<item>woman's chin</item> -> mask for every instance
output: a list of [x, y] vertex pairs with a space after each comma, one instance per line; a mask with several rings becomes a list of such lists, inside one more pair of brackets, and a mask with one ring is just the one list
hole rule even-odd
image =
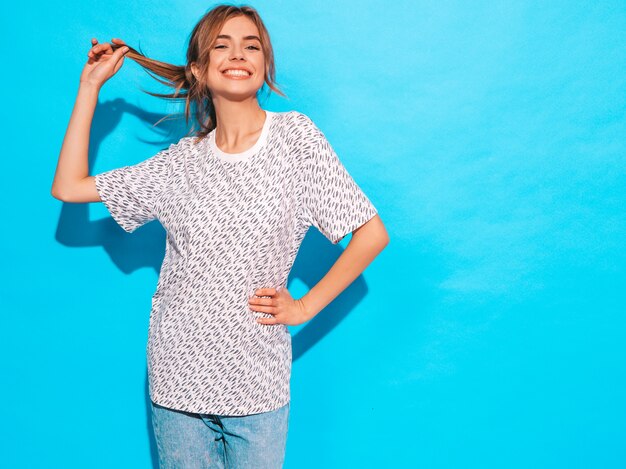
[[218, 89], [212, 89], [211, 92], [213, 99], [220, 98], [225, 99], [231, 101], [243, 101], [247, 100], [251, 98], [256, 98], [257, 94], [261, 87], [253, 88], [246, 86], [231, 86]]

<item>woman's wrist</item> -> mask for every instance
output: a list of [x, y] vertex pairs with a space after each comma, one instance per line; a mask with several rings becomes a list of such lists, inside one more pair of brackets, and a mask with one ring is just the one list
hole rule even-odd
[[101, 88], [101, 85], [96, 84], [92, 82], [85, 80], [80, 80], [79, 83], [79, 91], [83, 90], [84, 91], [88, 93], [94, 93], [98, 94]]
[[311, 319], [316, 316], [319, 311], [315, 309], [314, 303], [311, 299], [309, 293], [307, 293], [299, 299], [297, 301], [299, 304], [302, 311], [305, 316], [307, 321]]

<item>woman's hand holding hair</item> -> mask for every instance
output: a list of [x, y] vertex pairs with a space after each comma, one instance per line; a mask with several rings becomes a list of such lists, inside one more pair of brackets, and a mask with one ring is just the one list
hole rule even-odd
[[[272, 314], [272, 318], [259, 317], [255, 320], [262, 324], [272, 325], [275, 324], [283, 324], [295, 326], [304, 323], [313, 317], [307, 311], [303, 302], [299, 299], [293, 299], [288, 290], [282, 286], [277, 288], [260, 288], [255, 291], [255, 295], [249, 298], [249, 306], [250, 310]], [[269, 296], [269, 298], [259, 298], [259, 296]]]
[[81, 74], [80, 81], [81, 85], [85, 84], [92, 85], [99, 89], [110, 78], [123, 66], [124, 55], [129, 49], [122, 40], [113, 38], [111, 43], [98, 44], [97, 39], [92, 37], [92, 47], [88, 53], [88, 60], [83, 69]]
[[113, 39], [114, 44], [98, 44], [96, 39], [92, 38], [92, 47], [87, 54], [89, 58], [81, 74], [78, 93], [61, 149], [51, 191], [53, 197], [66, 202], [96, 202], [101, 200], [95, 184], [95, 177], [89, 175], [89, 163], [88, 165], [90, 129], [98, 99], [99, 90], [106, 80], [115, 74], [123, 64], [124, 55], [129, 50], [120, 39]]

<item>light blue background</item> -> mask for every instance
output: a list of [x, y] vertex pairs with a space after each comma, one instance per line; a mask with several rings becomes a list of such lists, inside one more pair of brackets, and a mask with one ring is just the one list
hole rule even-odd
[[[296, 109], [309, 115], [323, 131], [348, 169], [378, 209], [391, 237], [391, 244], [344, 294], [305, 327], [295, 328], [291, 411], [286, 468], [626, 468], [626, 266], [626, 96], [626, 4], [622, 1], [584, 2], [381, 2], [313, 2], [255, 1], [269, 29], [276, 53], [277, 79], [291, 100], [274, 96], [262, 106], [277, 111]], [[65, 204], [50, 196], [51, 182], [92, 36], [103, 42], [118, 36], [155, 59], [183, 64], [187, 36], [210, 2], [115, 1], [18, 2], [5, 9], [2, 21], [3, 93], [2, 240], [0, 439], [3, 468], [150, 468], [156, 464], [148, 414], [145, 350], [150, 302], [163, 253], [164, 231], [156, 221], [129, 235], [116, 225], [102, 204]], [[92, 174], [144, 160], [174, 139], [152, 123], [177, 108], [139, 90], [166, 91], [129, 58], [120, 72], [104, 86], [91, 135]], [[305, 240], [291, 276], [290, 291], [298, 297], [326, 273], [349, 239], [334, 247], [313, 228]]]

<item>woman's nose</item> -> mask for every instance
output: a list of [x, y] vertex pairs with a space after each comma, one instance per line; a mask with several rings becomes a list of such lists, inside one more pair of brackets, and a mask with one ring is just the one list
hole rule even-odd
[[242, 59], [243, 57], [243, 55], [241, 51], [237, 49], [233, 49], [230, 59]]

